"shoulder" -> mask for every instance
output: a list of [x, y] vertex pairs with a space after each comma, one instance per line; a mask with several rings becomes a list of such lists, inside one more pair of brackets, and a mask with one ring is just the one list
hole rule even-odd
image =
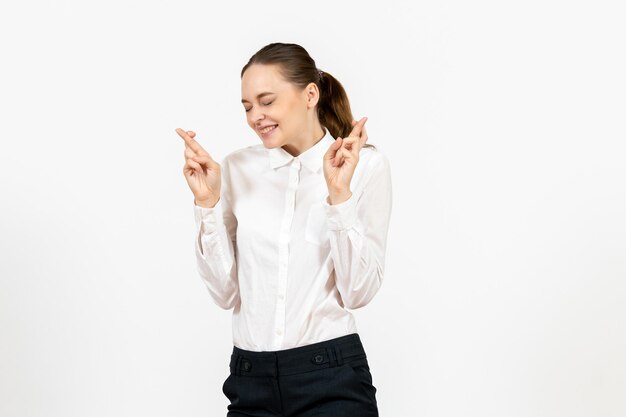
[[390, 165], [388, 157], [380, 149], [373, 147], [363, 147], [360, 152], [359, 159], [359, 164], [363, 163], [362, 164], [364, 170], [365, 170], [364, 174], [379, 174], [383, 171], [390, 171]]
[[377, 148], [371, 147], [363, 147], [360, 151], [359, 158], [353, 178], [351, 187], [358, 193], [363, 192], [366, 188], [383, 186], [387, 186], [391, 181], [391, 177], [389, 161], [386, 155]]

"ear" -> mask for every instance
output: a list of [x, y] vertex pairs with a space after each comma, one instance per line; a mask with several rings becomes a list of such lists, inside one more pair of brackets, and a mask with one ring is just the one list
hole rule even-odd
[[307, 108], [312, 108], [319, 102], [320, 94], [318, 86], [315, 83], [311, 82], [304, 89], [304, 93], [307, 105]]

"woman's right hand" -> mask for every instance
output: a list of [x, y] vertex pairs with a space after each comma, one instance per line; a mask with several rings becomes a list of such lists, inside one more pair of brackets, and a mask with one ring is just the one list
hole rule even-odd
[[192, 131], [185, 131], [177, 127], [176, 131], [185, 143], [185, 152], [184, 150], [185, 163], [183, 170], [185, 178], [195, 198], [194, 203], [204, 207], [211, 208], [215, 206], [220, 198], [221, 182], [221, 167], [201, 146], [194, 138], [196, 134]]

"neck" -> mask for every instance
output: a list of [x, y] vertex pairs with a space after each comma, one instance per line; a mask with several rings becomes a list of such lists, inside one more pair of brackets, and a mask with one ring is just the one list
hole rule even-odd
[[305, 134], [301, 137], [301, 141], [299, 143], [295, 143], [289, 144], [282, 146], [283, 149], [293, 156], [297, 156], [304, 152], [313, 146], [323, 138], [325, 134], [324, 128], [320, 124], [318, 119], [316, 118], [312, 124], [311, 128], [307, 130]]

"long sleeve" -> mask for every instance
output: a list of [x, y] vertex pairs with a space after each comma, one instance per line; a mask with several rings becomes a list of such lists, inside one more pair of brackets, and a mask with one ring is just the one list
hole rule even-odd
[[237, 220], [232, 211], [227, 161], [225, 159], [221, 165], [222, 184], [221, 191], [221, 196], [215, 207], [211, 208], [200, 207], [194, 203], [194, 215], [197, 232], [195, 242], [195, 250], [199, 275], [205, 283], [212, 298], [217, 305], [224, 309], [233, 308], [239, 300], [239, 290], [237, 272], [237, 266], [235, 253]]
[[359, 196], [354, 192], [348, 200], [331, 206], [326, 199], [323, 203], [326, 212], [330, 243], [330, 250], [336, 273], [336, 284], [346, 308], [355, 309], [362, 307], [369, 303], [381, 286], [384, 274], [385, 252], [392, 202], [392, 192], [390, 168], [388, 160], [382, 153], [376, 152], [367, 167], [368, 177]]

